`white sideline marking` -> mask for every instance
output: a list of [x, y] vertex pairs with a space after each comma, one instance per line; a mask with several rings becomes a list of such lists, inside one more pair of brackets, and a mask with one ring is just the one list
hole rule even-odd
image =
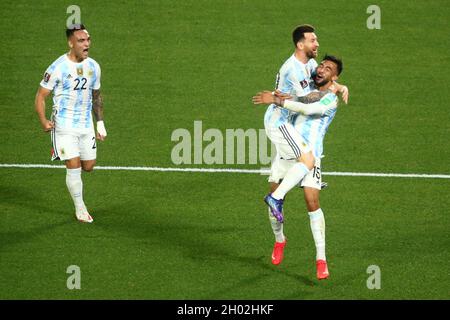
[[[214, 173], [218, 172], [233, 173], [267, 174], [269, 174], [269, 168], [261, 169], [232, 169], [226, 168], [222, 169], [218, 168], [193, 168], [147, 167], [119, 166], [96, 166], [94, 170], [114, 170], [137, 171], [149, 171], [172, 172], [210, 172]], [[346, 172], [323, 172], [324, 175], [331, 176], [345, 176], [368, 177], [386, 177], [411, 178], [450, 179], [450, 175], [442, 174], [410, 174], [388, 173], [368, 173]], [[31, 164], [0, 164], [0, 168], [31, 168], [64, 169], [64, 165]]]

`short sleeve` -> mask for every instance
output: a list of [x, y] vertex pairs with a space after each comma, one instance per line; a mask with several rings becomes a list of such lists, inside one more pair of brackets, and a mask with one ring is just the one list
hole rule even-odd
[[99, 90], [101, 86], [101, 71], [100, 67], [98, 63], [95, 63], [95, 77], [93, 85], [93, 90]]
[[52, 91], [54, 89], [58, 82], [58, 71], [52, 64], [45, 72], [42, 81], [40, 82], [40, 86]]

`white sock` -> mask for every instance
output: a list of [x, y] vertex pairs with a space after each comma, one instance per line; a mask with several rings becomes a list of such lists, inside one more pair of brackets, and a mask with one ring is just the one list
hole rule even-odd
[[319, 209], [313, 212], [309, 212], [310, 221], [310, 225], [314, 240], [316, 248], [316, 260], [326, 260], [325, 251], [325, 221], [323, 212], [320, 207]]
[[272, 214], [269, 207], [269, 218], [273, 232], [274, 233], [276, 242], [280, 242], [281, 243], [285, 241], [285, 237], [283, 231], [283, 223], [280, 223]]
[[72, 198], [77, 212], [82, 209], [85, 208], [85, 204], [84, 204], [82, 191], [83, 187], [81, 176], [81, 168], [77, 168], [75, 169], [67, 169], [66, 178], [66, 184], [70, 194]]
[[283, 180], [276, 190], [272, 193], [272, 197], [276, 199], [283, 199], [288, 192], [297, 185], [299, 184], [306, 174], [310, 171], [304, 163], [300, 162], [296, 162], [287, 172]]

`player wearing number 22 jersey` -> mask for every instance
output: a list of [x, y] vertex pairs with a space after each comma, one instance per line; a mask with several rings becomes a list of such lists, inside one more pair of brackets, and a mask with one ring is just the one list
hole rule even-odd
[[60, 131], [86, 133], [93, 131], [92, 110], [92, 90], [99, 90], [101, 72], [99, 64], [91, 58], [87, 58], [81, 62], [72, 62], [65, 53], [51, 64], [45, 73], [40, 85], [45, 88], [53, 91], [53, 116], [56, 130]]
[[[74, 202], [76, 218], [80, 221], [90, 223], [94, 220], [87, 210], [83, 200], [83, 185], [81, 177], [81, 171], [92, 171], [95, 165], [97, 148], [96, 138], [103, 141], [107, 135], [103, 119], [103, 102], [100, 93], [100, 86], [101, 72], [99, 64], [94, 59], [87, 57], [91, 42], [89, 33], [82, 24], [68, 26], [66, 34], [70, 50], [67, 54], [62, 55], [49, 66], [45, 72], [36, 96], [35, 105], [43, 130], [51, 133], [52, 149], [52, 160], [64, 160], [67, 169], [66, 176], [66, 184]], [[45, 99], [53, 91], [53, 112], [50, 120], [46, 119], [45, 106]], [[97, 136], [94, 129], [93, 114], [97, 121]]]

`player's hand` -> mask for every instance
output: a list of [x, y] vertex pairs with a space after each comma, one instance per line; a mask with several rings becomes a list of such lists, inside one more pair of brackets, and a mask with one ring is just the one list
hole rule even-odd
[[270, 104], [274, 103], [277, 104], [281, 104], [281, 102], [287, 99], [291, 99], [292, 97], [288, 94], [282, 93], [279, 91], [272, 92], [270, 91], [262, 91], [264, 92], [259, 92], [257, 95], [252, 98], [253, 103], [256, 104]]
[[50, 131], [54, 128], [54, 123], [51, 121], [46, 119], [42, 122], [41, 123], [42, 127], [45, 132], [49, 132]]
[[277, 89], [272, 93], [277, 97], [278, 97], [283, 100], [288, 100], [292, 99], [292, 96], [286, 93], [284, 93]]
[[103, 141], [104, 141], [107, 134], [103, 121], [97, 121], [97, 132], [96, 136], [98, 140]]
[[341, 96], [343, 100], [345, 103], [346, 105], [348, 102], [349, 94], [348, 87], [344, 85], [343, 85], [339, 91], [341, 94]]
[[349, 94], [348, 87], [344, 85], [339, 84], [335, 82], [334, 83], [333, 85], [337, 87], [337, 92], [341, 94], [341, 97], [345, 103], [346, 105], [348, 102]]
[[275, 102], [274, 96], [271, 91], [265, 91], [257, 93], [257, 95], [252, 97], [253, 104], [271, 104]]

